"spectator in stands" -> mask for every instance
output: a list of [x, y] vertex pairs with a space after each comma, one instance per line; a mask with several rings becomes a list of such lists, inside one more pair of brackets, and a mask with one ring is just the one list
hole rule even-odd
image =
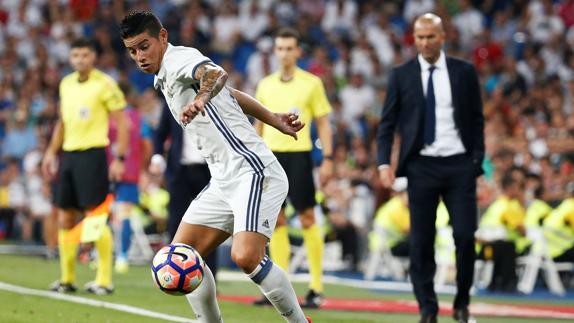
[[368, 134], [368, 126], [366, 117], [367, 112], [371, 110], [376, 101], [376, 93], [372, 86], [366, 83], [362, 74], [358, 73], [351, 73], [349, 84], [346, 85], [340, 89], [339, 98], [342, 104], [342, 117], [344, 122], [355, 137], [362, 138], [366, 138]]
[[2, 158], [8, 158], [15, 159], [20, 161], [24, 158], [25, 154], [37, 147], [38, 142], [34, 128], [30, 125], [27, 124], [28, 120], [28, 115], [26, 111], [21, 108], [19, 108], [14, 115], [14, 119], [8, 123], [8, 127], [4, 141], [2, 144]]
[[213, 28], [212, 32], [213, 36], [212, 47], [215, 52], [225, 57], [231, 55], [237, 43], [240, 39], [240, 22], [236, 14], [237, 9], [233, 1], [225, 0], [216, 8], [217, 14], [213, 22]]
[[547, 43], [552, 38], [558, 35], [563, 35], [565, 28], [564, 23], [559, 16], [555, 14], [552, 0], [543, 0], [539, 2], [543, 5], [539, 13], [534, 10], [530, 10], [531, 17], [528, 26], [530, 33], [532, 36], [533, 41], [541, 43]]
[[474, 43], [483, 30], [484, 26], [484, 17], [482, 13], [472, 6], [471, 0], [459, 0], [459, 12], [452, 17], [452, 22], [460, 35], [459, 42], [462, 49], [466, 51], [470, 50], [474, 47]]
[[273, 59], [272, 55], [273, 43], [273, 39], [269, 37], [263, 37], [258, 40], [256, 44], [257, 51], [250, 56], [247, 62], [247, 83], [246, 85], [251, 92], [254, 92], [258, 82], [264, 77], [272, 73], [278, 66], [277, 60]]
[[328, 33], [341, 37], [347, 37], [352, 36], [356, 33], [357, 19], [358, 10], [356, 1], [346, 0], [332, 0], [326, 2], [325, 11], [321, 24], [323, 30]]

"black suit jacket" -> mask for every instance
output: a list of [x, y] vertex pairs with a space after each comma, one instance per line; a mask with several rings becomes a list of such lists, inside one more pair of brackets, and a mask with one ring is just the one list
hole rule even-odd
[[[425, 102], [421, 78], [421, 69], [417, 57], [404, 64], [393, 68], [390, 74], [382, 115], [377, 134], [378, 156], [378, 165], [390, 164], [391, 154], [394, 134], [397, 129], [401, 137], [399, 158], [396, 172], [396, 176], [405, 176], [405, 165], [411, 157], [418, 154], [423, 147], [423, 135]], [[477, 176], [482, 174], [481, 166], [484, 155], [484, 121], [480, 88], [477, 74], [472, 64], [456, 58], [447, 57], [446, 62], [450, 81], [454, 111], [454, 120], [467, 154], [472, 156]], [[436, 88], [442, 84], [434, 84]]]
[[164, 155], [164, 147], [167, 140], [171, 139], [167, 156], [165, 176], [167, 181], [171, 181], [178, 171], [181, 166], [181, 162], [183, 141], [183, 130], [181, 127], [173, 117], [168, 107], [165, 104], [162, 109], [159, 125], [158, 125], [154, 139], [154, 154]]

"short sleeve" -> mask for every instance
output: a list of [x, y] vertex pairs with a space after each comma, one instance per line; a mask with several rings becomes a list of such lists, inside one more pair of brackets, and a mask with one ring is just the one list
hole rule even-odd
[[104, 80], [104, 91], [102, 91], [102, 102], [105, 107], [108, 111], [113, 111], [120, 110], [125, 108], [127, 104], [123, 93], [117, 84], [112, 78]]
[[174, 53], [173, 61], [171, 61], [174, 67], [176, 80], [189, 82], [196, 81], [194, 77], [197, 68], [203, 64], [213, 62], [196, 49], [192, 48], [183, 48]]
[[321, 81], [319, 79], [315, 84], [311, 96], [311, 110], [314, 118], [321, 117], [326, 115], [330, 113], [332, 109], [331, 108], [330, 104], [327, 99], [324, 87]]

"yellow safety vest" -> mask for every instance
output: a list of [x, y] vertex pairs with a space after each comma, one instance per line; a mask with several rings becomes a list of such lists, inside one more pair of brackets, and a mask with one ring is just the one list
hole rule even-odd
[[[566, 251], [574, 247], [574, 198], [568, 198], [561, 203], [558, 208], [551, 212], [549, 216], [543, 221], [544, 234], [550, 254], [553, 258], [560, 256]], [[568, 226], [567, 220], [570, 222]]]

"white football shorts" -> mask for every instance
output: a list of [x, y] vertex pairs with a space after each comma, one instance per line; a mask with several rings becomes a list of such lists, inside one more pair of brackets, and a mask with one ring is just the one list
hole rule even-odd
[[247, 172], [231, 181], [223, 183], [212, 179], [204, 189], [191, 203], [182, 219], [185, 223], [202, 225], [222, 230], [233, 234], [245, 231], [258, 232], [270, 238], [274, 230], [280, 209], [287, 195], [288, 189], [288, 182], [287, 177], [279, 162], [275, 161], [265, 167], [261, 173]]

